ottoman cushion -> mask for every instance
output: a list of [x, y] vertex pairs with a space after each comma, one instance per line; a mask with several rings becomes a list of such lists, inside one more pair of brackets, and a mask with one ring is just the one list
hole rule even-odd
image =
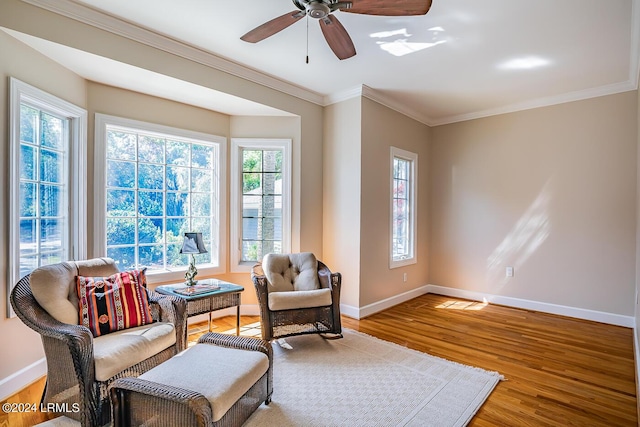
[[220, 420], [231, 407], [269, 370], [269, 358], [261, 352], [236, 349], [202, 343], [194, 346], [175, 356], [169, 360], [143, 374], [138, 378], [198, 392], [207, 398], [211, 405], [214, 422]]

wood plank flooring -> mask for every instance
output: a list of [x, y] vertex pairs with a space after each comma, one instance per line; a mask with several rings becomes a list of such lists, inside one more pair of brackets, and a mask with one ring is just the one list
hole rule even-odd
[[[500, 372], [507, 379], [498, 385], [469, 425], [478, 427], [491, 426], [638, 426], [632, 329], [517, 309], [428, 294], [361, 320], [343, 317], [343, 327], [354, 329], [398, 344], [457, 362]], [[38, 402], [44, 383], [39, 382], [10, 398], [8, 402]], [[47, 414], [39, 414], [42, 419], [9, 417], [0, 411], [0, 426], [27, 427], [46, 419]], [[259, 336], [259, 317], [242, 316], [242, 335]], [[235, 333], [235, 316], [214, 320], [215, 331]], [[190, 342], [195, 342], [200, 334], [206, 332], [206, 324], [191, 326]]]

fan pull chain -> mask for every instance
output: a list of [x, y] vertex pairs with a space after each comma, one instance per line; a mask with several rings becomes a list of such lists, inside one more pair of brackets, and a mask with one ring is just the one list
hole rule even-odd
[[306, 62], [308, 65], [309, 61], [309, 16], [307, 13], [306, 18]]

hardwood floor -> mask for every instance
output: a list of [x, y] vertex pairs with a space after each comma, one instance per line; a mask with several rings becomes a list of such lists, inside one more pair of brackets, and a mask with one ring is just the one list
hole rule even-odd
[[[635, 372], [633, 356], [633, 338], [631, 329], [592, 322], [429, 294], [358, 321], [343, 316], [343, 326], [437, 356], [458, 362], [500, 372], [507, 379], [498, 385], [471, 422], [469, 426], [637, 426]], [[37, 402], [44, 383], [38, 383], [12, 397], [9, 402]], [[45, 419], [21, 418], [10, 418], [0, 412], [0, 426], [30, 426]], [[242, 316], [243, 335], [259, 335], [259, 318], [250, 316]], [[235, 333], [235, 316], [214, 320], [215, 331]], [[206, 324], [191, 326], [190, 342], [195, 342], [200, 334], [206, 332]]]

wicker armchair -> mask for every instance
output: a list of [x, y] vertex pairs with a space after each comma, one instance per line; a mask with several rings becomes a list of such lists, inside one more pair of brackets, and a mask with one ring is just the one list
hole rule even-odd
[[[256, 291], [260, 308], [262, 339], [269, 340], [296, 335], [319, 333], [328, 338], [342, 338], [340, 310], [341, 273], [332, 273], [327, 266], [310, 253], [279, 255], [267, 254], [262, 262], [254, 265], [251, 275]], [[270, 283], [268, 269], [275, 256], [280, 266], [280, 272], [275, 274], [274, 283]], [[302, 280], [315, 282], [315, 285], [293, 283]], [[310, 266], [312, 267], [311, 273], [304, 270]], [[291, 300], [282, 301], [282, 296]], [[289, 270], [285, 269], [288, 261]]]
[[[111, 414], [108, 392], [108, 385], [118, 378], [137, 376], [174, 356], [186, 347], [186, 303], [180, 299], [163, 296], [151, 291], [147, 291], [153, 323], [147, 329], [162, 327], [168, 340], [173, 341], [171, 330], [176, 332], [174, 343], [141, 361], [123, 369], [106, 379], [96, 379], [96, 365], [94, 355], [94, 341], [108, 337], [111, 346], [118, 337], [118, 332], [95, 338], [86, 326], [58, 320], [59, 314], [48, 300], [49, 311], [40, 304], [32, 292], [32, 276], [40, 278], [38, 269], [22, 278], [12, 290], [10, 300], [14, 311], [26, 325], [41, 335], [47, 363], [46, 385], [41, 399], [41, 403], [56, 403], [68, 408], [80, 408], [79, 412], [68, 412], [64, 414], [81, 422], [82, 427], [102, 426], [109, 423]], [[69, 295], [69, 300], [60, 302], [72, 308], [75, 276], [105, 276], [119, 272], [112, 259], [104, 258], [85, 261], [69, 262], [53, 265], [64, 272], [60, 280], [45, 281], [44, 285], [52, 289], [60, 295]], [[133, 339], [130, 333], [127, 340]]]

